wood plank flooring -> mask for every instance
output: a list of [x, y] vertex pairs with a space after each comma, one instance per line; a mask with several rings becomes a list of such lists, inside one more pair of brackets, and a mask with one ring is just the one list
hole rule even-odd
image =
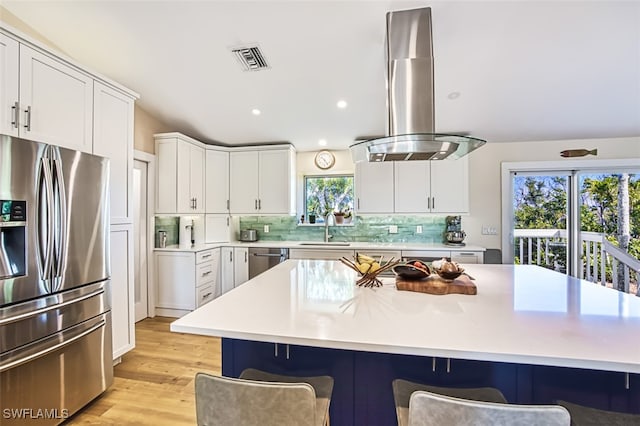
[[169, 332], [169, 324], [176, 319], [157, 317], [146, 319], [136, 324], [136, 348], [123, 356], [121, 363], [114, 368], [114, 383], [107, 391], [67, 421], [64, 425], [196, 425], [194, 390], [195, 373], [202, 372], [219, 375], [221, 371], [221, 358], [220, 339], [216, 338]]

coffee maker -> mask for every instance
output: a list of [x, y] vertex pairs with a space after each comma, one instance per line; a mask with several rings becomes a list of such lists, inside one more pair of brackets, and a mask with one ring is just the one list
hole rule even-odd
[[465, 244], [463, 241], [467, 234], [461, 229], [461, 216], [446, 216], [446, 226], [444, 234], [444, 242], [446, 245], [459, 246], [464, 246]]

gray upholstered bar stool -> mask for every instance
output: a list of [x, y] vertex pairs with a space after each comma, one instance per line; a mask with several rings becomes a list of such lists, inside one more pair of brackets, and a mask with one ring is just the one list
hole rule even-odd
[[397, 379], [392, 382], [398, 425], [401, 426], [408, 426], [409, 401], [412, 394], [417, 391], [424, 391], [470, 400], [498, 403], [507, 403], [506, 397], [497, 389], [489, 387], [481, 388], [454, 388], [430, 386], [401, 379]]
[[602, 425], [611, 426], [640, 426], [640, 415], [634, 414], [614, 412], [592, 408], [560, 400], [558, 404], [566, 408], [569, 412], [571, 416], [571, 426], [598, 426]]
[[424, 391], [416, 391], [411, 396], [409, 405], [408, 426], [436, 426], [445, 425], [468, 426], [528, 426], [533, 425], [556, 426], [570, 426], [570, 414], [565, 408], [558, 405], [521, 405], [476, 401], [447, 396]]
[[328, 376], [306, 377], [280, 376], [252, 369], [244, 370], [238, 379], [198, 373], [195, 380], [197, 424], [201, 426], [208, 425], [228, 425], [267, 426], [271, 425], [296, 426], [325, 426], [330, 418], [328, 414], [334, 379]]

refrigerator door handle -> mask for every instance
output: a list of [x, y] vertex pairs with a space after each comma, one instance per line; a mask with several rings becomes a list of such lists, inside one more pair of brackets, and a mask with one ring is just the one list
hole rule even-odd
[[64, 178], [59, 150], [57, 147], [53, 147], [53, 166], [55, 173], [53, 174], [54, 192], [55, 197], [54, 201], [55, 217], [57, 220], [55, 231], [55, 247], [56, 251], [55, 256], [56, 264], [53, 273], [55, 284], [55, 291], [59, 290], [62, 283], [64, 271], [67, 260], [67, 234], [68, 230], [67, 221], [67, 204]]
[[76, 303], [104, 294], [104, 288], [99, 288], [98, 290], [59, 303], [53, 304], [37, 309], [24, 312], [4, 318], [0, 318], [0, 326], [9, 324], [42, 314], [52, 310], [57, 309]]
[[98, 323], [79, 333], [67, 338], [66, 334], [71, 334], [76, 330], [63, 331], [55, 335], [51, 336], [50, 340], [62, 340], [61, 342], [51, 345], [47, 345], [44, 349], [21, 356], [18, 354], [13, 355], [10, 353], [7, 361], [0, 359], [0, 373], [6, 371], [53, 352], [70, 345], [106, 325], [105, 319], [101, 319]]
[[53, 242], [52, 233], [53, 225], [52, 205], [53, 191], [51, 167], [48, 157], [41, 158], [38, 174], [38, 181], [36, 197], [37, 205], [36, 223], [37, 257], [37, 263], [39, 268], [40, 278], [44, 281], [47, 288], [51, 293], [52, 289], [49, 282], [51, 276], [51, 264], [53, 248]]

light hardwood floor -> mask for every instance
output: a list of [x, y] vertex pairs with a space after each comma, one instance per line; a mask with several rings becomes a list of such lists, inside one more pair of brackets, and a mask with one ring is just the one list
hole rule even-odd
[[114, 383], [107, 391], [66, 422], [65, 425], [93, 424], [97, 425], [196, 425], [195, 414], [194, 383], [195, 374], [200, 371], [219, 375], [221, 371], [221, 359], [220, 338], [215, 338], [169, 332], [169, 324], [175, 319], [157, 317], [146, 319], [136, 324], [136, 348], [123, 356], [121, 363], [114, 368]]

